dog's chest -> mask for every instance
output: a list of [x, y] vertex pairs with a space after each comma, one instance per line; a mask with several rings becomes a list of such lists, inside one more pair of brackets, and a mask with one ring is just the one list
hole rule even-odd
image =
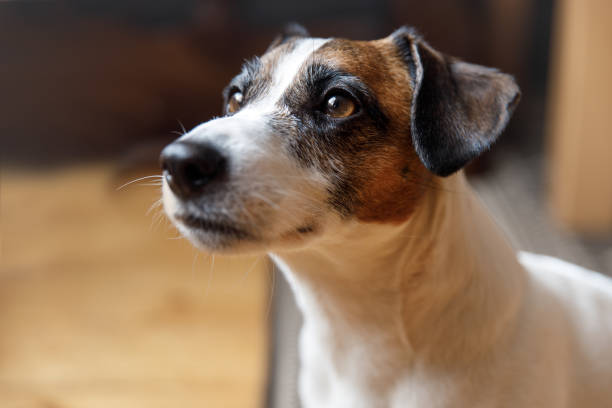
[[[300, 337], [300, 349], [301, 367], [299, 377], [299, 390], [303, 408], [345, 408], [386, 407], [382, 393], [378, 390], [373, 390], [367, 379], [371, 372], [367, 366], [368, 357], [357, 349], [340, 349], [342, 346], [329, 341], [330, 339], [324, 327], [315, 323], [307, 323], [302, 329]], [[356, 356], [349, 363], [349, 355]]]
[[[299, 390], [303, 408], [380, 408], [445, 407], [453, 405], [448, 405], [448, 397], [455, 394], [449, 390], [449, 384], [442, 384], [443, 380], [439, 377], [433, 377], [420, 372], [409, 372], [408, 367], [397, 369], [398, 365], [390, 361], [387, 367], [381, 366], [381, 361], [375, 357], [375, 347], [369, 348], [366, 343], [355, 343], [345, 342], [341, 344], [331, 341], [324, 326], [314, 323], [308, 323], [303, 327], [300, 337], [300, 349], [301, 365], [299, 383]], [[444, 389], [444, 393], [439, 392]]]

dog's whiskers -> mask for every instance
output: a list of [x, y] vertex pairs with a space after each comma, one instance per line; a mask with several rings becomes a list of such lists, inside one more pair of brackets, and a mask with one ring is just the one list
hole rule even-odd
[[274, 203], [268, 199], [261, 195], [255, 192], [251, 192], [250, 195], [258, 199], [272, 207], [276, 209], [278, 209], [280, 208], [278, 204]]
[[211, 261], [208, 279], [206, 288], [204, 296], [207, 297], [210, 289], [214, 272], [215, 262], [215, 255], [211, 253]]
[[251, 266], [243, 275], [241, 279], [242, 281], [246, 280], [251, 271], [253, 270], [258, 263], [261, 258], [261, 256], [257, 256], [255, 260]]
[[181, 136], [182, 136], [187, 133], [187, 132], [182, 122], [178, 119], [177, 120], [177, 121], [181, 128], [182, 133]]
[[121, 190], [129, 185], [142, 181], [152, 179], [158, 179], [160, 180], [164, 177], [161, 175], [149, 175], [151, 176], [146, 176], [135, 179], [128, 182], [118, 187], [116, 190], [117, 191]]
[[158, 198], [160, 199], [155, 200], [145, 214], [147, 217], [153, 210], [158, 209], [163, 205], [163, 198]]
[[194, 257], [192, 261], [192, 266], [191, 270], [192, 280], [195, 280], [196, 275], [195, 270], [195, 266], [200, 252], [196, 250], [194, 252]]

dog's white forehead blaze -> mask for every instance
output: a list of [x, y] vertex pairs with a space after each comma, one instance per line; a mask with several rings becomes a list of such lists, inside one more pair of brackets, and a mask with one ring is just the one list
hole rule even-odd
[[301, 67], [315, 54], [318, 49], [331, 39], [311, 38], [297, 40], [293, 49], [281, 58], [273, 72], [272, 77], [272, 82], [268, 94], [257, 103], [257, 107], [272, 110], [279, 101], [284, 93], [291, 85], [294, 81]]
[[245, 162], [253, 163], [262, 158], [275, 158], [274, 162], [281, 161], [278, 155], [269, 154], [280, 149], [276, 146], [269, 145], [277, 142], [270, 128], [267, 115], [279, 109], [278, 103], [287, 89], [293, 84], [300, 70], [316, 52], [321, 47], [331, 39], [311, 38], [306, 39], [297, 39], [290, 51], [280, 57], [272, 73], [271, 83], [266, 94], [261, 98], [256, 99], [232, 116], [217, 118], [208, 122], [201, 124], [182, 137], [181, 140], [189, 139], [200, 141], [210, 141], [232, 152], [236, 159], [234, 162], [246, 164]]
[[[291, 51], [280, 58], [273, 72], [270, 86], [266, 95], [249, 104], [232, 116], [218, 118], [201, 124], [179, 139], [199, 138], [206, 128], [223, 128], [225, 134], [242, 133], [250, 133], [250, 139], [267, 139], [269, 131], [265, 115], [278, 109], [277, 105], [285, 92], [295, 80], [301, 68], [315, 53], [318, 49], [331, 39], [309, 38], [305, 39], [298, 39]], [[243, 137], [239, 140], [225, 140], [221, 142], [225, 145], [235, 143], [234, 147], [248, 141]]]

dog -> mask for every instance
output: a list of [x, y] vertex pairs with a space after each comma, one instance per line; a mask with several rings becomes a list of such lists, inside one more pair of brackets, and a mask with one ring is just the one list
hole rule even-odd
[[162, 150], [161, 161], [164, 173], [163, 196], [165, 211], [181, 233], [199, 248], [220, 253], [267, 253], [289, 281], [304, 318], [300, 339], [300, 397], [304, 408], [415, 407], [569, 407], [612, 408], [612, 283], [606, 277], [554, 258], [514, 251], [468, 186], [461, 168], [489, 148], [505, 127], [521, 95], [512, 76], [448, 56], [433, 49], [414, 29], [402, 27], [384, 39], [369, 41], [311, 38], [304, 28], [294, 25], [271, 44], [263, 56], [248, 61], [224, 90], [224, 115], [196, 127]]

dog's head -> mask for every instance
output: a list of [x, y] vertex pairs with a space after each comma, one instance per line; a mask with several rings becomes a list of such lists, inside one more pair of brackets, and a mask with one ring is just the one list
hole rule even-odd
[[164, 149], [161, 159], [164, 171], [163, 195], [166, 212], [184, 235], [197, 245], [214, 251], [265, 250], [302, 246], [345, 223], [402, 223], [410, 217], [424, 191], [440, 178], [454, 173], [489, 147], [504, 128], [521, 95], [512, 77], [492, 69], [459, 61], [433, 49], [410, 28], [401, 28], [386, 38], [367, 42], [333, 39], [310, 38], [303, 28], [294, 25], [286, 34], [277, 38], [262, 57], [250, 60], [224, 90], [224, 115], [198, 126]]

